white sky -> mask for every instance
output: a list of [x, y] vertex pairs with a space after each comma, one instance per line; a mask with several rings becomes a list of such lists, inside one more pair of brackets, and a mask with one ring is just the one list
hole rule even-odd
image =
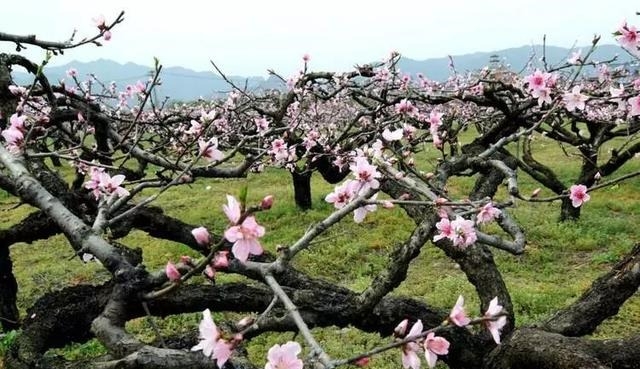
[[[266, 75], [266, 70], [272, 68], [286, 75], [300, 68], [302, 54], [310, 53], [311, 67], [318, 70], [343, 70], [384, 57], [392, 50], [397, 50], [407, 57], [421, 59], [481, 51], [489, 51], [541, 42], [546, 32], [548, 44], [560, 46], [589, 45], [594, 33], [601, 34], [605, 43], [614, 42], [611, 34], [625, 17], [631, 24], [640, 24], [640, 16], [634, 15], [640, 8], [638, 0], [485, 0], [389, 0], [385, 1], [347, 0], [273, 0], [155, 0], [3, 0], [0, 10], [0, 31], [19, 34], [36, 34], [39, 38], [58, 41], [66, 40], [75, 27], [80, 37], [92, 35], [95, 30], [91, 18], [103, 14], [110, 22], [121, 10], [125, 10], [125, 22], [113, 29], [113, 38], [101, 48], [89, 46], [71, 50], [53, 60], [51, 64], [63, 64], [73, 60], [89, 61], [101, 58], [151, 65], [154, 55], [166, 66], [178, 65], [197, 70], [211, 70], [209, 60], [213, 59], [226, 73], [236, 75]], [[24, 55], [40, 60], [44, 54], [33, 46]], [[12, 52], [15, 46], [3, 42], [0, 52]]]

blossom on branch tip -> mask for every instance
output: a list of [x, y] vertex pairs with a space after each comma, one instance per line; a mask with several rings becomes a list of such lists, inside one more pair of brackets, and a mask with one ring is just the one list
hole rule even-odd
[[125, 181], [125, 175], [116, 175], [112, 177], [108, 174], [104, 172], [100, 174], [100, 187], [108, 194], [115, 194], [120, 197], [128, 196], [130, 193], [120, 185]]
[[199, 228], [194, 228], [191, 232], [195, 239], [198, 244], [202, 246], [208, 246], [210, 242], [210, 235], [208, 231], [205, 227], [197, 227]]
[[0, 132], [2, 136], [7, 143], [7, 148], [10, 152], [14, 153], [18, 153], [21, 149], [24, 143], [24, 135], [22, 131], [12, 126]]
[[215, 269], [227, 268], [229, 264], [228, 255], [228, 251], [224, 250], [216, 253], [214, 257], [213, 262], [212, 264]]
[[400, 102], [395, 105], [395, 109], [396, 113], [408, 115], [410, 116], [415, 114], [417, 109], [413, 106], [412, 102], [406, 99], [402, 99]]
[[616, 38], [619, 44], [626, 49], [633, 52], [637, 51], [638, 46], [640, 46], [640, 39], [638, 36], [638, 31], [636, 27], [628, 25], [625, 20], [617, 31], [618, 35]]
[[95, 26], [100, 30], [102, 31], [103, 30], [106, 28], [106, 21], [104, 15], [101, 14], [95, 18], [92, 18], [93, 21]]
[[436, 242], [444, 238], [451, 238], [453, 235], [453, 228], [452, 228], [450, 220], [446, 217], [442, 217], [438, 223], [436, 223], [436, 228], [438, 229], [439, 233], [433, 237], [433, 242]]
[[290, 341], [282, 345], [276, 344], [269, 349], [267, 356], [268, 361], [265, 365], [265, 369], [303, 369], [303, 361], [297, 357], [302, 351], [300, 344], [296, 342]]
[[408, 323], [409, 323], [408, 319], [405, 319], [398, 324], [394, 330], [394, 335], [397, 337], [404, 337], [408, 327]]
[[581, 61], [581, 54], [582, 50], [580, 49], [571, 54], [570, 58], [567, 59], [567, 62], [572, 65], [576, 65], [580, 63]]
[[262, 210], [269, 210], [273, 206], [274, 200], [274, 196], [272, 195], [266, 195], [261, 201], [261, 202], [260, 206]]

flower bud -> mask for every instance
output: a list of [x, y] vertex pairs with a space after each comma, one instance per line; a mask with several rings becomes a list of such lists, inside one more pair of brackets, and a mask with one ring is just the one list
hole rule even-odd
[[178, 270], [174, 264], [170, 261], [166, 265], [165, 269], [165, 273], [169, 280], [175, 282], [180, 280], [181, 276], [180, 272]]
[[254, 318], [249, 316], [246, 316], [236, 323], [236, 327], [238, 330], [242, 330], [254, 323]]
[[398, 325], [394, 330], [394, 335], [397, 337], [403, 337], [405, 336], [409, 323], [407, 318], [400, 323]]
[[212, 265], [207, 265], [205, 268], [204, 273], [207, 278], [211, 280], [214, 280], [215, 278], [215, 269], [210, 266]]
[[398, 198], [400, 200], [407, 200], [411, 198], [411, 195], [407, 193], [405, 193], [401, 194]]
[[192, 258], [184, 255], [180, 257], [180, 262], [188, 266], [193, 267], [194, 265]]
[[354, 364], [359, 367], [364, 367], [368, 365], [370, 361], [370, 358], [368, 357], [364, 357], [355, 361]]
[[193, 229], [191, 232], [195, 239], [198, 244], [202, 246], [208, 246], [210, 242], [210, 236], [208, 230], [204, 227], [200, 227]]
[[261, 206], [260, 204], [262, 210], [267, 210], [271, 208], [273, 204], [274, 200], [274, 197], [271, 195], [267, 195], [269, 196], [264, 197], [261, 202]]
[[217, 269], [227, 268], [229, 264], [228, 255], [228, 251], [221, 251], [217, 253], [216, 254], [213, 261], [213, 266], [216, 270]]

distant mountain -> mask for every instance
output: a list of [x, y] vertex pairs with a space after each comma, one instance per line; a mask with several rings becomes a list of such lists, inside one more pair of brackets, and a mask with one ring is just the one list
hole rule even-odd
[[[519, 72], [525, 68], [530, 61], [535, 66], [542, 66], [541, 60], [543, 53], [542, 45], [532, 45], [489, 52], [480, 52], [456, 56], [452, 56], [455, 67], [458, 72], [464, 72], [477, 70], [489, 64], [490, 59], [496, 59], [514, 71]], [[405, 73], [422, 73], [430, 79], [440, 81], [445, 80], [449, 75], [449, 57], [442, 57], [423, 60], [421, 61], [403, 57], [399, 63], [399, 68]], [[579, 47], [571, 49], [553, 46], [545, 46], [545, 56], [548, 66], [559, 65], [566, 63], [566, 59], [571, 56], [572, 52], [581, 49], [583, 57], [588, 51], [590, 46]], [[617, 56], [617, 63], [629, 62], [633, 59], [617, 45], [600, 45], [591, 56], [590, 60], [602, 61], [609, 60]]]
[[[163, 67], [161, 74], [162, 84], [154, 91], [158, 97], [168, 96], [175, 101], [191, 101], [200, 97], [209, 98], [223, 94], [231, 90], [228, 84], [219, 76], [211, 72], [198, 72], [182, 67]], [[101, 59], [91, 62], [81, 62], [75, 61], [61, 66], [45, 67], [44, 72], [52, 83], [63, 79], [67, 82], [71, 80], [66, 74], [67, 69], [74, 68], [78, 71], [78, 77], [80, 81], [85, 80], [89, 73], [93, 74], [102, 82], [107, 84], [114, 80], [120, 88], [130, 84], [134, 84], [138, 81], [146, 81], [152, 74], [153, 68], [132, 63], [121, 64], [112, 60]], [[259, 77], [248, 77], [228, 76], [237, 86], [247, 86], [249, 90], [281, 88], [282, 83], [276, 79]], [[19, 84], [27, 84], [32, 82], [32, 76], [16, 70], [13, 74], [14, 81]]]
[[[198, 72], [182, 67], [165, 67], [161, 73], [162, 85], [156, 91], [157, 97], [168, 96], [175, 101], [191, 101], [200, 97], [209, 98], [230, 91], [229, 86], [222, 78], [212, 72]], [[45, 68], [45, 73], [52, 82], [62, 79], [69, 80], [65, 72], [70, 68], [76, 68], [82, 81], [88, 73], [93, 73], [102, 81], [106, 83], [114, 81], [121, 87], [139, 80], [145, 81], [151, 74], [152, 68], [132, 63], [121, 64], [112, 60], [100, 59], [92, 62], [72, 62], [65, 65]], [[529, 62], [539, 66], [542, 55], [542, 45], [533, 45], [488, 52], [480, 52], [452, 57], [456, 68], [460, 72], [477, 70], [489, 64], [490, 59], [497, 60], [515, 71], [521, 71]], [[449, 76], [449, 57], [425, 59], [421, 61], [403, 57], [399, 63], [399, 68], [405, 73], [415, 74], [419, 72], [434, 80], [443, 81]], [[276, 89], [284, 87], [282, 81], [275, 77], [250, 77], [230, 76], [231, 81], [240, 86], [248, 85], [249, 90]], [[632, 59], [618, 45], [600, 45], [592, 56], [592, 60], [609, 60], [618, 54], [618, 62], [627, 62]], [[551, 65], [564, 63], [571, 53], [571, 49], [552, 46], [546, 46], [546, 62]], [[17, 84], [27, 84], [33, 82], [28, 74], [17, 71], [12, 74]], [[590, 47], [581, 47], [584, 55]]]

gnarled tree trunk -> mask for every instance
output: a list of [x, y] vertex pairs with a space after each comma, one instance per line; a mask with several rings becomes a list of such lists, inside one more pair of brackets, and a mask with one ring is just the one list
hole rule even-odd
[[294, 196], [296, 205], [303, 210], [309, 210], [312, 206], [311, 181], [312, 172], [308, 171], [300, 172], [296, 171], [291, 172], [294, 190]]

